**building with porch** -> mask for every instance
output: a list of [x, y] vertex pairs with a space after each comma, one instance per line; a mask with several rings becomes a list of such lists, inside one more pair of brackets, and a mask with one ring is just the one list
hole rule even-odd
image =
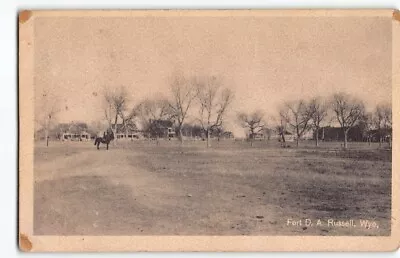
[[63, 141], [89, 141], [91, 138], [91, 134], [85, 131], [83, 131], [79, 133], [66, 132], [62, 134], [61, 139]]

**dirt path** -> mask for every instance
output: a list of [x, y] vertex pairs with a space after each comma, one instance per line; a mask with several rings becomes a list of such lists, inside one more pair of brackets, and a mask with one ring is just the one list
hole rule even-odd
[[[35, 234], [104, 234], [105, 231], [118, 234], [136, 231], [141, 232], [147, 221], [152, 215], [158, 204], [162, 204], [162, 199], [152, 197], [167, 195], [178, 195], [175, 187], [147, 172], [137, 167], [133, 167], [129, 165], [130, 160], [137, 158], [134, 151], [127, 153], [121, 150], [116, 149], [111, 152], [104, 151], [90, 150], [65, 157], [59, 157], [35, 166]], [[132, 230], [133, 226], [137, 230]]]
[[[255, 205], [252, 209], [250, 217], [245, 215], [248, 211], [246, 203], [259, 202], [261, 198], [254, 198], [249, 201], [249, 196], [263, 193], [254, 193], [252, 188], [240, 185], [233, 181], [220, 181], [218, 175], [205, 178], [195, 174], [183, 176], [179, 178], [162, 175], [144, 169], [138, 165], [142, 155], [132, 150], [128, 152], [122, 149], [115, 149], [108, 152], [104, 151], [90, 150], [65, 157], [61, 157], [36, 165], [35, 176], [36, 183], [35, 190], [35, 234], [108, 234], [222, 234], [249, 234], [255, 230], [260, 222], [267, 221], [272, 208], [264, 205]], [[270, 223], [265, 223], [268, 228]], [[260, 227], [257, 231], [263, 231]]]

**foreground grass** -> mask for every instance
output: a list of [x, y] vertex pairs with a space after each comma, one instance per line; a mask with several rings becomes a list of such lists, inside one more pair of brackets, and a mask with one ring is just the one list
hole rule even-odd
[[[340, 147], [326, 146], [317, 150], [310, 147], [281, 149], [278, 145], [257, 143], [252, 148], [246, 142], [214, 142], [212, 149], [206, 149], [203, 143], [186, 143], [182, 146], [174, 142], [139, 142], [120, 143], [108, 150], [95, 150], [91, 143], [78, 143], [56, 144], [49, 148], [37, 147], [35, 151], [35, 234], [144, 235], [355, 235], [389, 235], [391, 214], [391, 152], [374, 148], [359, 148], [343, 152]], [[377, 221], [379, 228], [368, 229], [359, 226], [355, 228], [333, 227], [287, 226], [287, 219], [299, 220], [307, 219], [327, 221], [325, 220], [367, 219]]]

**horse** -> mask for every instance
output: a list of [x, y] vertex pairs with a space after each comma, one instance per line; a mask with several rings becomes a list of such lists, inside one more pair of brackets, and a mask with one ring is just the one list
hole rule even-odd
[[113, 139], [114, 141], [114, 135], [112, 131], [107, 131], [107, 133], [104, 132], [103, 137], [96, 137], [94, 144], [95, 145], [97, 145], [97, 149], [99, 150], [99, 147], [100, 143], [106, 144], [108, 151], [109, 144]]

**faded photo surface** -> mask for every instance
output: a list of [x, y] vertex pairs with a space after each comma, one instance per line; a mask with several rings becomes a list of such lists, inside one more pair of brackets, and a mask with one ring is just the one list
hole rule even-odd
[[34, 186], [33, 235], [144, 236], [162, 235], [205, 236], [391, 236], [392, 153], [392, 17], [324, 17], [202, 16], [147, 16], [120, 17], [68, 16], [36, 17], [33, 22], [34, 152]]

